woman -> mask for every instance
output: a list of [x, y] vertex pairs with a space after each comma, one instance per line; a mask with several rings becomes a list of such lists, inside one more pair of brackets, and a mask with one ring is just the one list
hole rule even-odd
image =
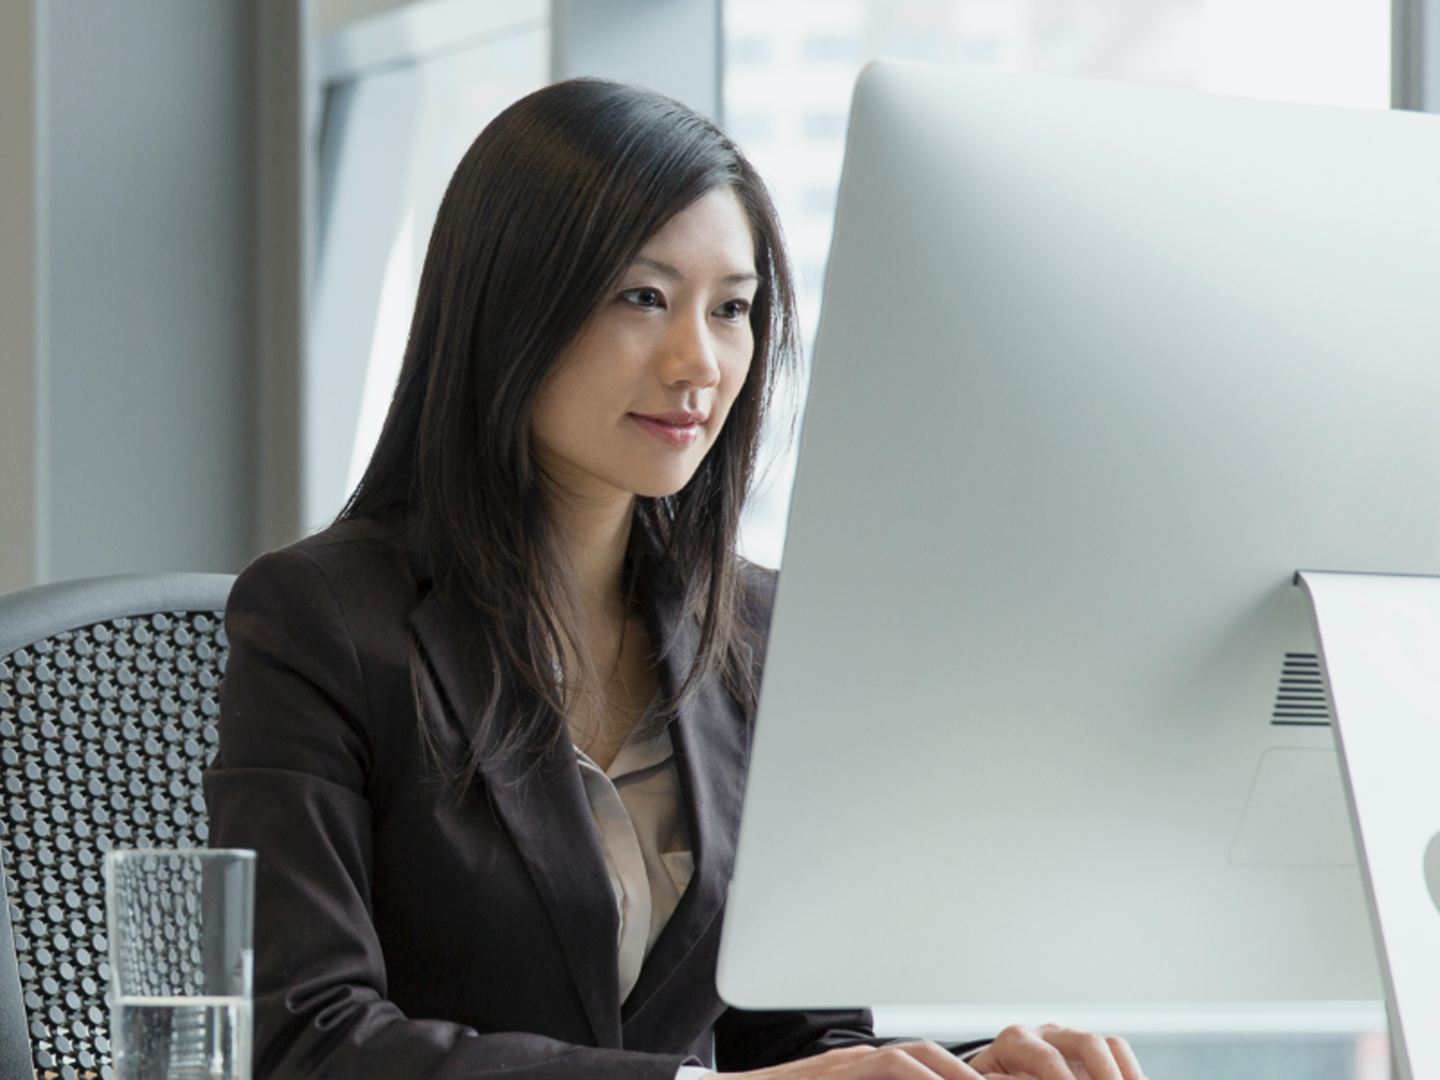
[[714, 993], [714, 968], [773, 578], [737, 560], [734, 540], [770, 387], [794, 353], [793, 300], [775, 215], [757, 175], [717, 128], [670, 100], [616, 84], [576, 80], [519, 101], [483, 132], [460, 165], [437, 216], [400, 383], [371, 465], [340, 521], [319, 535], [256, 561], [236, 583], [226, 620], [232, 649], [222, 695], [220, 754], [206, 781], [214, 844], [257, 848], [256, 1076], [677, 1078], [708, 1064], [770, 1078], [966, 1078], [994, 1074], [1139, 1080], [1125, 1045], [1059, 1029], [1010, 1029], [966, 1063], [931, 1043], [875, 1048], [865, 1012], [758, 1014], [727, 1009]]

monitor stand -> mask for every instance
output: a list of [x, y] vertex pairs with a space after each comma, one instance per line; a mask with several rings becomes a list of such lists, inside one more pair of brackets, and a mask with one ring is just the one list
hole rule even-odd
[[1396, 1074], [1401, 1080], [1440, 1080], [1440, 577], [1301, 571], [1297, 576], [1310, 598], [1333, 705], [1337, 745], [1385, 985]]

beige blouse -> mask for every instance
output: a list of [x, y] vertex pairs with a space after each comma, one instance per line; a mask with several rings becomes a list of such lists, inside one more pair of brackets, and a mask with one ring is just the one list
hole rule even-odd
[[669, 730], [657, 723], [658, 696], [635, 727], [607, 770], [601, 770], [586, 754], [577, 751], [582, 781], [603, 852], [619, 915], [618, 964], [621, 999], [626, 998], [637, 982], [644, 959], [675, 910], [693, 872], [693, 858]]
[[[669, 730], [659, 723], [657, 694], [607, 770], [601, 770], [587, 755], [577, 750], [580, 773], [605, 860], [619, 915], [617, 954], [621, 999], [625, 999], [634, 987], [646, 956], [675, 910], [691, 878], [694, 864]], [[712, 1073], [709, 1068], [681, 1065], [674, 1080], [696, 1080]]]

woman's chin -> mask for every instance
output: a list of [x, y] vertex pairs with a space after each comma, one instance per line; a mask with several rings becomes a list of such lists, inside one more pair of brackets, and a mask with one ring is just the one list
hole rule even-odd
[[679, 484], [648, 486], [633, 493], [638, 497], [657, 499], [667, 498], [676, 494], [685, 487], [684, 483]]
[[634, 486], [633, 491], [636, 496], [654, 499], [667, 498], [680, 492], [693, 478], [694, 470], [690, 470], [683, 473], [671, 474], [649, 478], [644, 482]]

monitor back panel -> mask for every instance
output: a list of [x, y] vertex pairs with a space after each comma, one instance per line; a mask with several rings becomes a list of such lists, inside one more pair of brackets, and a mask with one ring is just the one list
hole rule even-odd
[[1381, 989], [1305, 602], [1291, 581], [1297, 568], [1440, 574], [1440, 118], [1294, 106], [1143, 88], [886, 63], [867, 70], [857, 92], [720, 966], [721, 994], [742, 1007], [1061, 1002], [1119, 1004], [1375, 999]]

